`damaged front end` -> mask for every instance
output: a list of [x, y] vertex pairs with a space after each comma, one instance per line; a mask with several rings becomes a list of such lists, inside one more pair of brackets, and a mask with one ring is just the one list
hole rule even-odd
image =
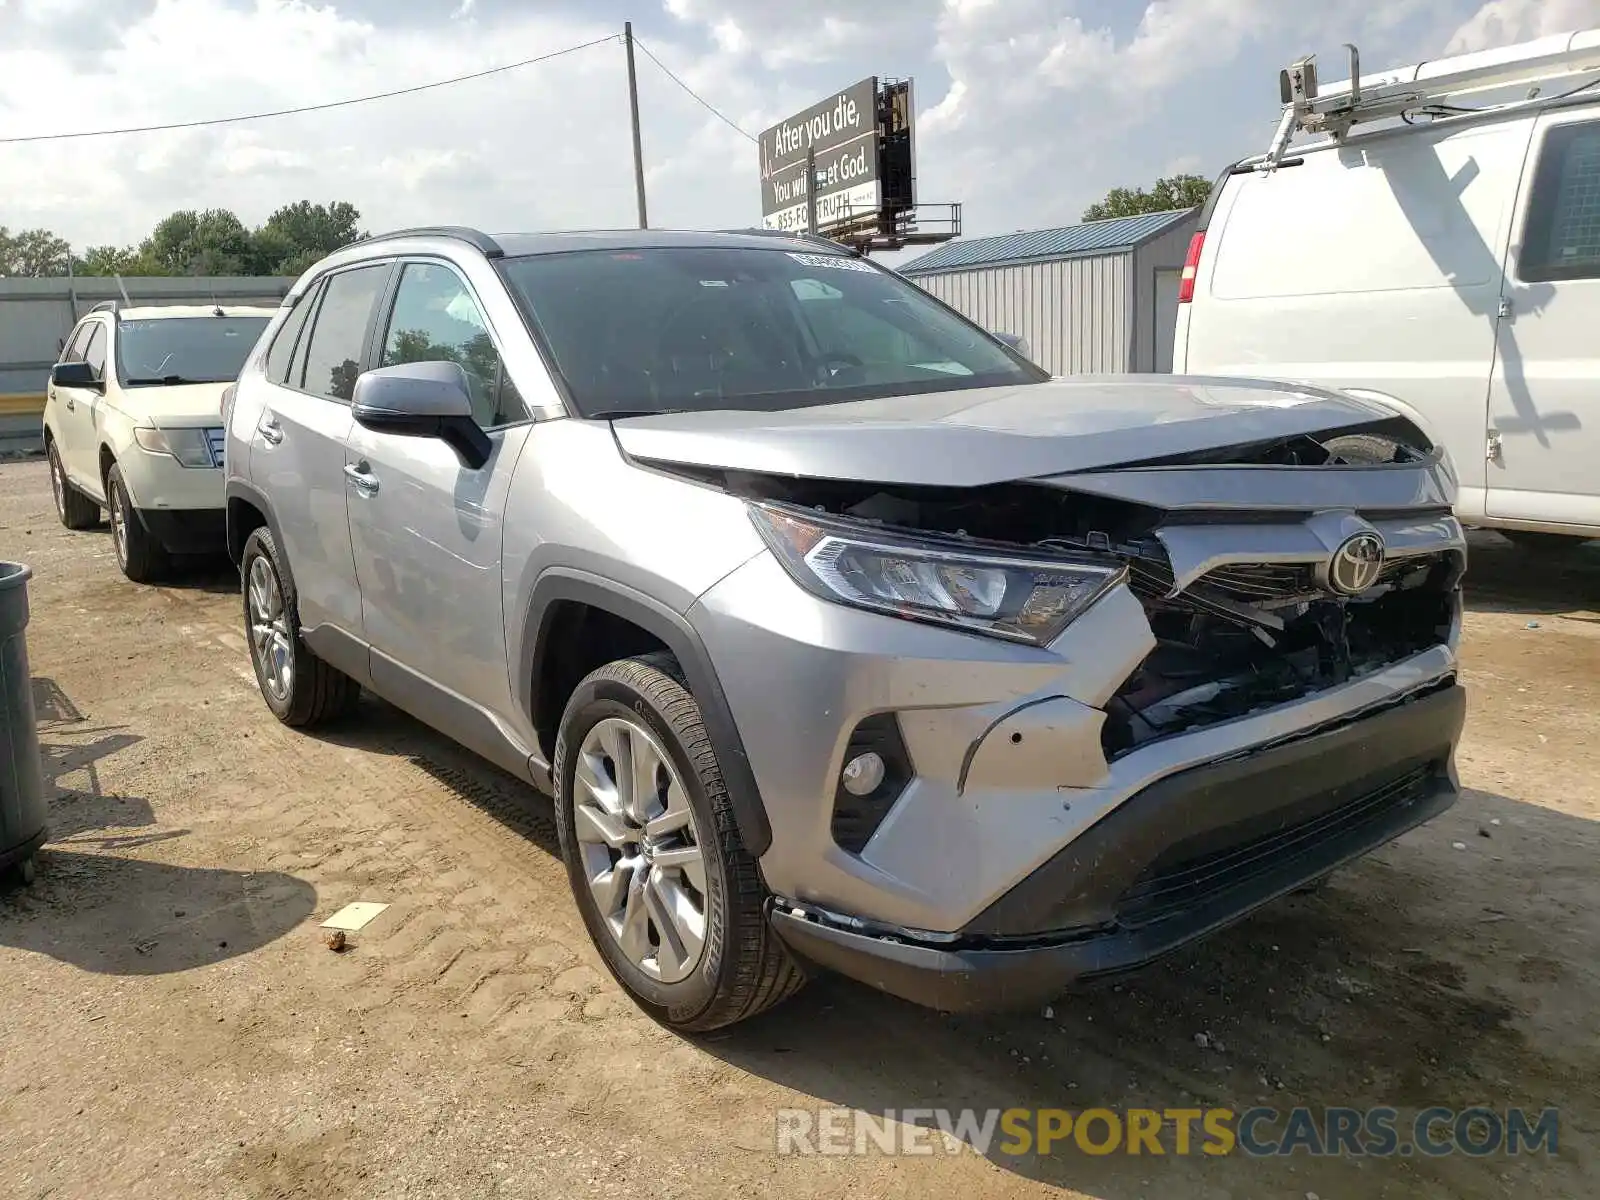
[[1223, 448], [1203, 454], [977, 488], [947, 488], [786, 477], [730, 471], [703, 472], [709, 481], [754, 501], [816, 513], [958, 550], [1062, 556], [1064, 561], [1120, 564], [1149, 621], [1155, 648], [1107, 700], [1101, 741], [1108, 762], [1157, 740], [1265, 711], [1383, 669], [1455, 639], [1467, 544], [1451, 509], [1453, 484], [1446, 461], [1404, 421], [1385, 421], [1361, 428]]

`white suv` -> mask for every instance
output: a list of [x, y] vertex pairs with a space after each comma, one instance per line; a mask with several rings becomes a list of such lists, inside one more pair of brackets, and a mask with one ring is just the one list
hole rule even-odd
[[161, 578], [174, 555], [220, 552], [225, 548], [221, 398], [276, 310], [256, 307], [122, 307], [107, 301], [83, 317], [64, 344], [60, 359], [52, 368], [43, 419], [43, 432], [58, 515], [69, 530], [96, 527], [102, 508], [109, 510], [117, 561], [127, 578], [144, 583]]

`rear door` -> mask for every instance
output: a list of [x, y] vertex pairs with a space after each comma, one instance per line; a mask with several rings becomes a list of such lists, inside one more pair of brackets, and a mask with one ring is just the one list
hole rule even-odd
[[310, 632], [326, 624], [358, 637], [361, 629], [360, 597], [353, 561], [346, 501], [345, 444], [351, 430], [350, 397], [366, 353], [376, 310], [392, 266], [384, 262], [347, 268], [325, 277], [301, 304], [312, 306], [290, 355], [270, 355], [268, 396], [251, 442], [251, 478], [271, 497], [296, 594], [301, 625]]
[[[82, 389], [59, 387], [48, 381], [46, 394], [47, 414], [51, 419], [57, 446], [57, 453], [66, 474], [76, 480], [77, 476], [69, 440], [73, 437], [73, 421]], [[84, 348], [95, 323], [93, 319], [84, 319], [68, 334], [57, 362], [62, 363], [82, 361]]]
[[[466, 373], [476, 421], [488, 433], [493, 450], [482, 468], [469, 468], [443, 440], [373, 432], [357, 425], [350, 431], [347, 457], [349, 518], [374, 686], [415, 712], [419, 677], [479, 708], [501, 712], [511, 709], [502, 602], [501, 558], [506, 499], [512, 474], [529, 428], [527, 411], [503, 366], [499, 343], [471, 286], [453, 266], [436, 260], [409, 260], [402, 265], [374, 347], [373, 366], [444, 360], [460, 363]], [[426, 715], [436, 724], [449, 724], [449, 718], [430, 707]], [[470, 732], [453, 727], [448, 731], [471, 744]]]
[[1600, 116], [1589, 110], [1547, 113], [1539, 119], [1519, 202], [1488, 400], [1489, 454], [1489, 516], [1600, 527], [1600, 316]]

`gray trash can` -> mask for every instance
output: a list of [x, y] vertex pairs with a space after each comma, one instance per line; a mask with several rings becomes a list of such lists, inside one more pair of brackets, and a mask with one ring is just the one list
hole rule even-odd
[[27, 584], [32, 571], [23, 564], [0, 561], [0, 875], [16, 869], [25, 884], [33, 879], [33, 856], [46, 839], [47, 807], [25, 635], [29, 617]]

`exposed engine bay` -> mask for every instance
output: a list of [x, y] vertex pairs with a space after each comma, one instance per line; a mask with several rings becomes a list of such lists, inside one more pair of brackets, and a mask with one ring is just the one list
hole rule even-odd
[[[1154, 507], [1072, 492], [1069, 479], [967, 488], [901, 486], [728, 472], [705, 479], [746, 498], [794, 503], [883, 528], [950, 539], [960, 545], [1113, 556], [1128, 565], [1130, 586], [1144, 607], [1158, 645], [1108, 703], [1102, 743], [1110, 759], [1157, 739], [1259, 712], [1383, 668], [1449, 640], [1464, 558], [1453, 548], [1389, 559], [1374, 585], [1358, 596], [1342, 596], [1321, 585], [1312, 563], [1230, 563], [1175, 591], [1174, 574], [1158, 529], [1198, 521], [1226, 525], [1302, 521], [1309, 513], [1166, 513]], [[1245, 462], [1293, 466], [1407, 461], [1409, 449], [1391, 444], [1378, 454], [1364, 436], [1348, 459], [1331, 453], [1332, 444], [1304, 437], [1251, 448]]]

